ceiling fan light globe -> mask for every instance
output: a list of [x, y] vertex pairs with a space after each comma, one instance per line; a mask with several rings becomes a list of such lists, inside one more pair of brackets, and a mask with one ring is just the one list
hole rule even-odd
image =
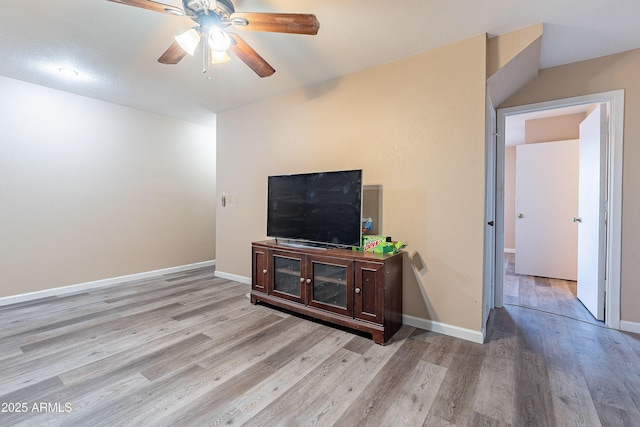
[[200, 36], [195, 29], [191, 28], [182, 34], [175, 37], [176, 41], [185, 52], [192, 56], [194, 55], [197, 46], [200, 40]]
[[217, 27], [212, 27], [209, 32], [208, 42], [210, 47], [213, 51], [224, 52], [230, 47], [231, 41], [229, 35], [224, 31]]
[[211, 50], [210, 62], [213, 64], [218, 64], [230, 61], [230, 57], [226, 51], [216, 51], [212, 49]]

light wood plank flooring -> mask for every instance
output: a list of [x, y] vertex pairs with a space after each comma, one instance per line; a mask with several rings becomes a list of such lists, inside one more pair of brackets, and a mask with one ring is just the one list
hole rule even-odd
[[215, 425], [280, 426], [559, 426], [564, 425], [605, 426], [640, 425], [640, 337], [531, 308], [509, 305], [490, 314], [488, 341], [482, 345], [404, 326], [387, 346], [376, 345], [369, 338], [297, 317], [262, 305], [252, 306], [245, 297], [249, 286], [215, 277], [212, 269], [203, 269], [69, 295], [0, 307], [0, 410], [0, 426], [200, 426]]
[[532, 308], [554, 314], [560, 315], [587, 322], [604, 326], [604, 323], [596, 320], [577, 298], [577, 283], [573, 281], [515, 274], [515, 254], [505, 253], [504, 258], [504, 283], [503, 304]]

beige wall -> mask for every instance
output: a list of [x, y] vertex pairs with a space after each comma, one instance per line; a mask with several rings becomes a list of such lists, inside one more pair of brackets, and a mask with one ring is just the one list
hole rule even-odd
[[217, 210], [217, 267], [220, 272], [247, 277], [251, 274], [250, 242], [265, 239], [267, 175], [276, 174], [359, 168], [364, 169], [364, 185], [382, 185], [383, 198], [383, 231], [392, 238], [409, 242], [404, 271], [404, 314], [477, 331], [481, 330], [482, 304], [484, 205], [484, 164], [486, 57], [486, 36], [481, 35], [459, 43], [424, 53], [218, 115], [218, 198], [224, 193], [239, 195], [239, 202]]
[[539, 76], [503, 103], [500, 107], [508, 107], [621, 89], [625, 90], [624, 156], [623, 163], [623, 194], [621, 268], [621, 319], [630, 322], [640, 322], [640, 283], [637, 279], [640, 275], [640, 227], [635, 223], [640, 215], [640, 146], [637, 142], [640, 138], [640, 121], [636, 120], [640, 112], [640, 80], [637, 73], [640, 68], [640, 49], [592, 60], [541, 70]]
[[586, 117], [586, 113], [577, 113], [573, 114], [535, 119], [525, 121], [525, 143], [533, 143], [579, 139], [579, 125]]
[[504, 188], [504, 246], [505, 250], [515, 250], [515, 224], [516, 186], [516, 146], [510, 146], [505, 148]]
[[215, 127], [206, 127], [66, 93], [6, 78], [0, 77], [0, 198], [2, 205], [0, 212], [0, 297], [205, 261], [215, 259]]

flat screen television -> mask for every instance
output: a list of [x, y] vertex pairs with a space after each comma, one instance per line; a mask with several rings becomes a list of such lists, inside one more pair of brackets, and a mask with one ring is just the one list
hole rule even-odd
[[289, 239], [293, 241], [340, 246], [360, 246], [362, 227], [362, 170], [347, 170], [289, 175], [268, 176], [268, 185], [267, 235], [272, 238]]

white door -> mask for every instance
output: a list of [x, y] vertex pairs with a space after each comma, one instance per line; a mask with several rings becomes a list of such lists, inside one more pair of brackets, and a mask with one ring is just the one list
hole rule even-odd
[[575, 281], [577, 277], [577, 261], [578, 225], [572, 221], [578, 208], [578, 174], [579, 140], [571, 140], [520, 145], [516, 147], [516, 195], [515, 270], [516, 274], [556, 278]]
[[598, 105], [580, 125], [579, 184], [579, 195], [578, 236], [578, 260], [577, 295], [579, 299], [597, 320], [604, 320], [605, 288], [604, 284], [605, 270], [605, 222], [606, 198], [605, 183], [600, 176], [606, 176], [606, 159], [607, 117], [606, 106]]

